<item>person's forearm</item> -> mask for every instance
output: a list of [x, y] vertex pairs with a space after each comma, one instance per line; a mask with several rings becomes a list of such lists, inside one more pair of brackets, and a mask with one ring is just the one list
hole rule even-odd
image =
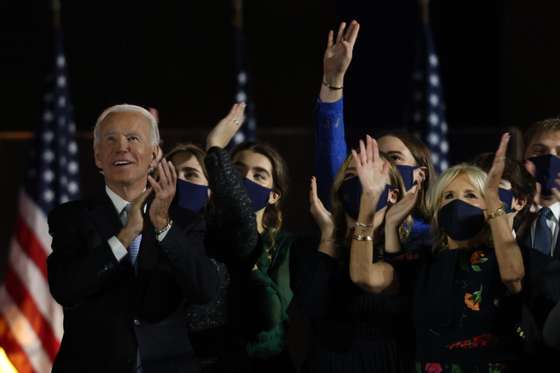
[[502, 215], [489, 220], [490, 227], [495, 248], [496, 255], [501, 279], [504, 283], [513, 293], [517, 293], [521, 291], [522, 280], [525, 274], [522, 253], [514, 237], [506, 216]]
[[399, 231], [398, 225], [392, 223], [386, 222], [385, 225], [385, 252], [390, 253], [397, 253], [401, 251], [401, 247], [399, 234], [398, 229]]
[[344, 82], [344, 76], [334, 77], [336, 78], [330, 78], [323, 76], [320, 90], [319, 97], [322, 102], [330, 103], [335, 102], [341, 99], [343, 95], [343, 89], [342, 89]]
[[375, 207], [379, 199], [379, 193], [364, 191], [360, 201], [360, 210], [356, 226], [350, 247], [350, 276], [352, 281], [358, 286], [366, 291], [373, 293], [381, 292], [389, 286], [393, 280], [392, 266], [383, 262], [379, 262], [373, 263], [374, 253], [374, 225]]

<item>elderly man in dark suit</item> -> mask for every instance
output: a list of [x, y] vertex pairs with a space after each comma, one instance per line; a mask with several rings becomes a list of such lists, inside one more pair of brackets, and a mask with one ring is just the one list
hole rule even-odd
[[[159, 161], [159, 136], [156, 119], [145, 109], [132, 105], [118, 105], [105, 110], [98, 119], [94, 131], [94, 147], [95, 163], [102, 172], [105, 182], [105, 192], [93, 198], [66, 203], [53, 210], [49, 216], [49, 226], [52, 237], [52, 253], [48, 259], [48, 278], [52, 296], [64, 307], [64, 334], [60, 350], [54, 364], [53, 372], [132, 372], [196, 372], [182, 310], [186, 303], [205, 303], [212, 299], [218, 288], [218, 277], [215, 265], [204, 253], [203, 241], [204, 229], [200, 221], [174, 222], [170, 213], [170, 207], [175, 194], [177, 176], [174, 167], [166, 161]], [[156, 169], [157, 179], [149, 174]]]

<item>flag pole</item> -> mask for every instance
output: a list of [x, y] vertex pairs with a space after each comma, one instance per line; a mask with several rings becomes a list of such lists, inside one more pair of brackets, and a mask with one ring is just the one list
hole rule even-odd
[[429, 0], [419, 0], [420, 10], [421, 19], [424, 25], [428, 25], [430, 20]]
[[56, 31], [59, 31], [61, 28], [61, 1], [59, 0], [52, 0], [53, 21], [53, 24]]

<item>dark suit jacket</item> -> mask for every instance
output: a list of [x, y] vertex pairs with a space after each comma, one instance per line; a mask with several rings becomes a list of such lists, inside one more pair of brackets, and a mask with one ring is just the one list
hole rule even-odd
[[144, 373], [159, 372], [195, 372], [192, 362], [192, 352], [181, 307], [188, 303], [206, 303], [214, 296], [218, 288], [218, 277], [214, 263], [205, 256], [202, 241], [204, 233], [203, 223], [197, 220], [182, 224], [174, 224], [162, 242], [157, 242], [154, 230], [147, 216], [138, 258], [136, 274], [126, 256], [118, 263], [106, 241], [112, 236], [118, 234], [122, 226], [110, 198], [105, 194], [94, 199], [70, 202], [55, 208], [49, 215], [49, 227], [52, 238], [52, 253], [48, 259], [48, 277], [51, 294], [64, 308], [64, 334], [60, 350], [55, 360], [53, 372], [134, 372], [139, 349]]

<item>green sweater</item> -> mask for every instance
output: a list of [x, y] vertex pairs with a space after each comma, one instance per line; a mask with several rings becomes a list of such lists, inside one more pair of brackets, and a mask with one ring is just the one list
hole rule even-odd
[[290, 284], [290, 250], [295, 238], [282, 232], [278, 233], [272, 243], [269, 235], [265, 233], [261, 237], [257, 248], [259, 255], [256, 264], [248, 279], [248, 295], [252, 302], [251, 323], [254, 327], [246, 347], [249, 356], [259, 358], [267, 358], [281, 353], [285, 346], [285, 331], [288, 319], [287, 310], [293, 296]]

